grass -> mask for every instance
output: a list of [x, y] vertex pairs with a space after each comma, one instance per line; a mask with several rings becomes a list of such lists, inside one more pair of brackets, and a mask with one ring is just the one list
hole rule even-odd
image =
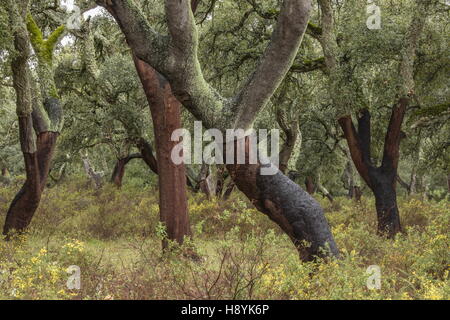
[[[86, 187], [85, 181], [75, 179], [63, 185], [46, 190], [29, 232], [8, 243], [0, 239], [0, 299], [449, 299], [450, 232], [450, 208], [446, 199], [439, 202], [422, 200], [414, 197], [398, 199], [404, 232], [391, 241], [376, 236], [376, 222], [373, 198], [364, 197], [360, 203], [340, 197], [332, 204], [321, 200], [342, 256], [341, 260], [302, 263], [288, 238], [266, 217], [253, 208], [238, 192], [227, 201], [208, 201], [200, 194], [192, 194], [188, 197], [193, 238], [182, 248], [163, 254], [161, 250], [162, 230], [159, 220], [157, 192], [150, 187], [143, 188], [129, 184], [118, 190], [111, 185], [97, 191]], [[9, 203], [18, 189], [14, 187], [0, 187], [0, 224], [3, 222]], [[370, 265], [379, 265], [381, 272], [381, 289], [369, 290], [366, 283], [370, 275], [365, 272]], [[66, 283], [70, 276], [65, 270], [72, 265], [79, 266], [81, 273], [81, 290], [68, 289]], [[193, 249], [201, 258], [194, 261], [181, 253]]]

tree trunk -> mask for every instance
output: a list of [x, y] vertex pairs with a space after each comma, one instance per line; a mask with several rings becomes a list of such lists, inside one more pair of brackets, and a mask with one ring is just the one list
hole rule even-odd
[[[146, 63], [134, 56], [135, 66], [142, 83], [147, 99], [149, 103], [153, 121], [157, 155], [157, 168], [159, 181], [160, 209], [160, 219], [165, 224], [167, 233], [168, 239], [176, 242], [182, 244], [185, 237], [191, 235], [188, 214], [186, 190], [186, 172], [184, 164], [175, 165], [171, 158], [171, 153], [177, 142], [171, 140], [172, 131], [181, 128], [181, 105], [172, 93], [169, 83], [152, 68]], [[163, 249], [168, 247], [167, 241], [163, 241]]]
[[260, 171], [263, 165], [259, 164], [249, 164], [249, 142], [247, 138], [246, 143], [246, 164], [227, 164], [227, 168], [232, 178], [239, 190], [245, 194], [258, 210], [265, 214], [273, 221], [278, 224], [281, 228], [290, 238], [299, 252], [301, 260], [306, 261], [313, 261], [316, 257], [333, 256], [339, 256], [338, 250], [323, 211], [318, 202], [299, 186], [278, 170], [274, 175], [262, 175]]
[[205, 163], [203, 163], [199, 174], [198, 181], [199, 189], [206, 195], [209, 200], [215, 195], [215, 192], [216, 188], [215, 188], [209, 165]]
[[53, 181], [55, 186], [60, 184], [65, 181], [66, 177], [67, 169], [67, 163], [63, 163], [59, 170], [58, 177], [54, 177], [51, 172], [51, 170], [50, 169], [49, 176]]
[[1, 184], [5, 185], [9, 185], [10, 181], [9, 177], [9, 173], [6, 167], [3, 167], [1, 171], [0, 182], [0, 186]]
[[311, 195], [315, 193], [315, 187], [313, 179], [311, 176], [307, 176], [305, 180], [305, 184], [307, 192]]
[[118, 159], [115, 166], [112, 174], [111, 181], [113, 183], [119, 188], [123, 185], [122, 184], [123, 177], [125, 173], [125, 167], [132, 159], [141, 158], [143, 157], [139, 154], [133, 154], [124, 158]]
[[[26, 173], [26, 179], [24, 184], [13, 200], [8, 210], [3, 230], [3, 234], [8, 238], [13, 230], [21, 232], [28, 227], [39, 205], [42, 193], [45, 188], [56, 143], [62, 124], [62, 109], [58, 99], [46, 95], [47, 91], [43, 90], [43, 97], [42, 101], [37, 100], [34, 96], [31, 84], [33, 80], [29, 69], [30, 41], [24, 19], [27, 11], [25, 6], [17, 7], [18, 3], [10, 1], [8, 6], [10, 22], [13, 27], [15, 53], [12, 58], [11, 67], [13, 77], [13, 86], [16, 93], [16, 109], [19, 120], [19, 135], [22, 153], [23, 153]], [[49, 52], [53, 52], [58, 36], [52, 33], [53, 39], [51, 45], [45, 40], [47, 59]], [[46, 78], [41, 80], [47, 84], [55, 84], [51, 74]], [[38, 60], [37, 71], [42, 71], [42, 61]], [[39, 50], [35, 50], [36, 56], [41, 57]], [[47, 117], [41, 117], [45, 111]], [[34, 31], [38, 30], [40, 32], [39, 28], [35, 26]], [[45, 86], [40, 85], [45, 90]]]
[[[12, 230], [19, 232], [24, 231], [29, 225], [39, 205], [42, 193], [45, 187], [48, 176], [51, 161], [56, 144], [58, 133], [50, 132], [44, 132], [38, 135], [36, 145], [37, 151], [33, 153], [23, 152], [24, 156], [26, 172], [26, 180], [24, 184], [13, 200], [7, 213], [3, 233], [5, 235], [9, 235]], [[25, 123], [30, 120], [22, 117], [19, 122], [22, 132], [27, 130], [24, 126], [30, 126]]]
[[361, 188], [358, 186], [353, 186], [352, 190], [353, 190], [351, 199], [352, 198], [359, 202], [361, 200], [362, 194]]
[[[260, 167], [257, 165], [229, 165], [228, 167], [234, 178], [236, 185], [252, 202], [260, 211], [264, 213], [273, 221], [278, 224], [285, 233], [287, 233], [299, 252], [300, 258], [304, 261], [309, 261], [314, 260], [316, 256], [338, 256], [338, 251], [322, 209], [318, 203], [308, 193], [303, 190], [295, 183], [280, 172], [274, 175], [260, 175], [258, 172]], [[328, 246], [330, 252], [321, 251]], [[310, 244], [305, 246], [304, 240]]]
[[368, 110], [362, 109], [358, 121], [358, 131], [355, 127], [350, 116], [343, 117], [339, 119], [339, 123], [343, 131], [348, 144], [352, 159], [358, 172], [372, 191], [375, 197], [378, 223], [378, 234], [392, 238], [401, 230], [399, 214], [396, 197], [396, 182], [398, 178], [397, 170], [399, 158], [399, 153], [401, 134], [401, 126], [409, 100], [408, 98], [401, 98], [393, 107], [385, 139], [383, 157], [382, 163], [380, 167], [376, 167], [372, 164], [370, 147], [371, 143], [371, 131], [370, 114]]
[[331, 194], [323, 185], [319, 184], [318, 183], [318, 188], [323, 195], [331, 202], [335, 201], [334, 200], [333, 196]]
[[393, 238], [401, 229], [398, 207], [397, 208], [396, 183], [396, 176], [379, 173], [380, 169], [371, 173], [371, 179], [372, 183], [371, 188], [374, 194], [378, 221], [378, 234], [387, 236], [389, 238]]
[[227, 175], [226, 167], [221, 165], [217, 167], [216, 178], [216, 182], [215, 195], [220, 198], [222, 196], [225, 185], [225, 178], [226, 180], [228, 173]]
[[409, 195], [410, 193], [410, 185], [403, 180], [400, 176], [401, 175], [397, 175], [397, 181], [399, 182], [400, 186], [401, 186], [406, 190]]
[[330, 192], [322, 185], [321, 180], [321, 175], [319, 172], [316, 177], [316, 180], [317, 188], [323, 195], [324, 196], [331, 202], [335, 201], [334, 200], [334, 199]]
[[345, 150], [346, 155], [348, 156], [349, 160], [346, 165], [342, 178], [344, 186], [344, 188], [347, 188], [348, 192], [348, 198], [351, 199], [356, 197], [358, 191], [359, 192], [360, 192], [360, 188], [356, 185], [354, 175], [354, 171], [350, 154], [349, 150]]
[[288, 120], [288, 116], [286, 111], [279, 107], [276, 112], [276, 118], [277, 122], [285, 135], [285, 140], [281, 149], [279, 153], [279, 168], [282, 173], [285, 174], [290, 170], [295, 170], [295, 165], [297, 161], [302, 140], [298, 119]]
[[235, 184], [232, 180], [228, 185], [223, 195], [222, 199], [226, 201], [227, 200], [230, 198], [231, 194], [235, 187]]
[[144, 161], [151, 170], [156, 174], [158, 174], [158, 163], [156, 159], [153, 154], [153, 149], [149, 142], [147, 142], [144, 138], [140, 138], [139, 140], [138, 138], [137, 146], [140, 151], [142, 157]]
[[102, 181], [102, 175], [101, 177], [100, 173], [96, 172], [92, 166], [87, 155], [82, 159], [84, 168], [87, 175], [93, 183], [96, 189], [100, 189], [101, 188], [103, 184]]
[[417, 174], [415, 169], [415, 167], [411, 173], [410, 182], [410, 186], [409, 195], [413, 195], [417, 193]]

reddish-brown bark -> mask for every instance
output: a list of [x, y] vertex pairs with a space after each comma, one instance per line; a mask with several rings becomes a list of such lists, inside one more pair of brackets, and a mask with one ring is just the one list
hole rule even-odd
[[315, 193], [315, 187], [313, 179], [311, 176], [307, 176], [305, 180], [306, 191], [311, 195]]
[[113, 171], [111, 178], [111, 182], [114, 183], [119, 189], [122, 185], [122, 181], [125, 173], [125, 167], [132, 159], [141, 158], [143, 157], [139, 154], [133, 154], [132, 155], [128, 155], [128, 156], [117, 160], [116, 164]]
[[355, 128], [350, 116], [346, 116], [339, 119], [339, 123], [344, 132], [348, 145], [352, 159], [358, 172], [373, 192], [375, 197], [378, 220], [378, 233], [391, 238], [401, 231], [400, 219], [397, 205], [396, 190], [397, 173], [401, 135], [401, 127], [407, 107], [409, 103], [409, 98], [403, 97], [393, 107], [385, 139], [383, 158], [381, 166], [377, 167], [372, 164], [370, 152], [370, 141], [371, 137], [370, 126], [370, 114], [368, 110], [362, 110], [360, 117], [358, 119], [358, 132]]
[[151, 170], [156, 174], [158, 174], [158, 164], [156, 159], [153, 154], [153, 149], [151, 145], [145, 139], [141, 138], [137, 141], [137, 146], [139, 150], [144, 161]]
[[[42, 193], [45, 187], [49, 172], [51, 160], [55, 149], [58, 133], [52, 132], [42, 132], [37, 136], [36, 143], [36, 147], [37, 151], [33, 153], [23, 152], [26, 172], [26, 180], [24, 184], [13, 200], [7, 213], [4, 227], [3, 234], [8, 235], [13, 230], [20, 232], [24, 231], [29, 225], [39, 205]], [[20, 117], [19, 122], [21, 133], [29, 129], [27, 122], [30, 120], [25, 117]]]
[[[157, 170], [159, 177], [160, 207], [160, 215], [161, 221], [165, 224], [168, 238], [181, 244], [186, 236], [190, 235], [190, 229], [187, 205], [186, 186], [186, 173], [184, 164], [176, 165], [171, 159], [171, 152], [177, 143], [171, 140], [171, 136], [173, 131], [181, 127], [181, 105], [173, 95], [169, 84], [165, 79], [146, 63], [134, 57], [136, 69], [141, 80], [147, 99], [149, 103], [153, 121], [156, 146], [157, 162]], [[167, 243], [163, 243], [165, 248]]]

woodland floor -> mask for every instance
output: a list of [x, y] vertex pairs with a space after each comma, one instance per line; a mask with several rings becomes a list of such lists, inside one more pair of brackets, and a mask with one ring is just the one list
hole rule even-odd
[[[364, 196], [361, 202], [338, 197], [333, 204], [320, 198], [343, 258], [337, 261], [301, 263], [291, 242], [275, 225], [245, 201], [236, 191], [228, 201], [209, 201], [199, 194], [189, 195], [189, 206], [193, 238], [185, 247], [163, 254], [161, 250], [161, 240], [164, 236], [164, 228], [158, 223], [158, 205], [156, 189], [125, 185], [120, 191], [109, 185], [97, 191], [87, 187], [84, 180], [74, 180], [46, 190], [39, 209], [28, 234], [8, 242], [0, 240], [0, 299], [431, 299], [450, 299], [450, 207], [447, 201], [423, 201], [419, 197], [399, 198], [399, 205], [404, 232], [394, 240], [382, 239], [376, 235], [376, 223], [373, 199]], [[0, 223], [3, 223], [8, 206], [18, 188], [17, 186], [0, 187]], [[366, 283], [369, 276], [366, 271], [370, 265], [379, 265], [381, 272], [381, 290], [368, 290]], [[72, 265], [80, 266], [81, 275], [81, 290], [68, 290], [66, 284], [70, 275], [65, 270]], [[191, 251], [196, 251], [199, 259], [192, 259]]]

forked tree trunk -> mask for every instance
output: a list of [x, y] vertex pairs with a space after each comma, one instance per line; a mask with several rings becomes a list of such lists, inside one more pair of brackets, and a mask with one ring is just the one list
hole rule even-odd
[[[182, 244], [185, 237], [191, 235], [188, 214], [186, 190], [186, 172], [184, 164], [176, 165], [171, 159], [171, 153], [177, 142], [171, 140], [171, 136], [174, 130], [181, 128], [181, 105], [173, 95], [169, 84], [163, 77], [159, 76], [157, 72], [146, 63], [134, 57], [136, 69], [141, 80], [147, 99], [149, 103], [153, 121], [157, 158], [157, 168], [159, 181], [160, 211], [160, 219], [165, 224], [167, 233], [168, 239], [176, 242]], [[167, 248], [168, 244], [165, 240], [162, 247]]]
[[[433, 1], [416, 1], [414, 13], [405, 36], [403, 45], [400, 51], [401, 58], [398, 71], [400, 81], [396, 83], [398, 99], [393, 106], [390, 119], [385, 138], [382, 162], [380, 167], [376, 167], [372, 164], [370, 152], [371, 147], [370, 114], [368, 110], [363, 110], [358, 120], [358, 132], [357, 132], [349, 115], [340, 118], [339, 123], [342, 128], [350, 150], [352, 159], [359, 173], [375, 195], [378, 220], [378, 232], [391, 238], [401, 231], [400, 221], [395, 190], [396, 190], [397, 171], [399, 159], [400, 142], [402, 135], [401, 127], [408, 106], [416, 91], [414, 82], [416, 53], [421, 35], [427, 20], [427, 16]], [[343, 69], [337, 68], [340, 62], [334, 49], [339, 46], [333, 34], [335, 32], [332, 7], [331, 1], [320, 1], [322, 13], [322, 31], [324, 35], [322, 46], [330, 74], [339, 72]], [[342, 99], [334, 96], [336, 106], [345, 107], [342, 103]], [[338, 83], [334, 82], [335, 90]]]
[[401, 134], [401, 126], [409, 100], [408, 98], [401, 98], [393, 108], [385, 140], [383, 158], [382, 163], [380, 167], [375, 167], [372, 163], [370, 149], [371, 141], [370, 114], [368, 110], [364, 109], [358, 119], [358, 131], [355, 127], [350, 116], [343, 117], [339, 119], [339, 123], [343, 130], [346, 138], [353, 161], [358, 172], [372, 191], [375, 197], [378, 223], [378, 233], [392, 239], [401, 229], [396, 193], [397, 170], [399, 158], [399, 153]]

